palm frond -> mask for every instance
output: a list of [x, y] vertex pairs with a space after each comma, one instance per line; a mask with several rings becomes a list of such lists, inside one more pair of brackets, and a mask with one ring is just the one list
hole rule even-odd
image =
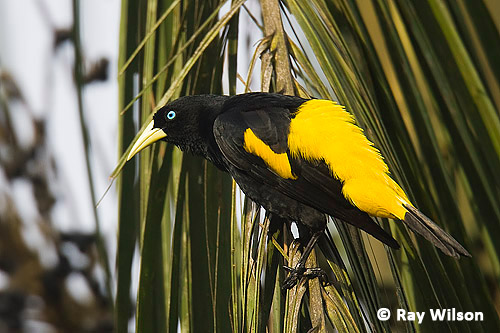
[[[136, 326], [138, 330], [176, 331], [179, 322], [182, 331], [305, 331], [315, 327], [322, 331], [356, 332], [402, 330], [498, 331], [500, 327], [497, 311], [500, 273], [499, 246], [494, 240], [499, 236], [500, 158], [500, 67], [497, 60], [500, 51], [499, 16], [488, 3], [474, 2], [358, 0], [262, 1], [263, 40], [245, 54], [254, 54], [248, 73], [238, 73], [240, 33], [238, 25], [244, 0], [235, 0], [223, 7], [224, 1], [192, 1], [150, 0], [140, 5], [123, 0], [120, 53], [120, 151], [123, 155], [113, 175], [119, 175], [120, 215], [117, 267], [116, 325], [120, 332], [126, 329], [131, 310], [129, 296], [133, 251], [139, 245], [141, 257]], [[241, 197], [231, 179], [205, 162], [158, 143], [151, 152], [142, 152], [139, 165], [124, 160], [136, 132], [134, 114], [139, 112], [141, 123], [148, 123], [156, 109], [177, 96], [200, 93], [222, 93], [224, 79], [231, 94], [235, 94], [237, 77], [247, 77], [247, 86], [259, 56], [262, 62], [261, 89], [339, 100], [354, 116], [384, 155], [394, 177], [404, 188], [416, 205], [467, 247], [474, 256], [457, 261], [443, 256], [430, 243], [415, 237], [395, 221], [379, 221], [403, 246], [398, 252], [380, 246], [355, 229], [339, 222], [331, 223], [332, 237], [311, 257], [309, 265], [323, 267], [333, 284], [325, 287], [312, 279], [283, 294], [280, 287], [284, 277], [283, 261], [292, 266], [298, 251], [288, 228], [275, 228], [277, 217], [261, 216], [259, 208]], [[421, 311], [450, 307], [462, 311], [483, 311], [486, 321], [424, 321], [423, 325], [377, 320], [377, 310], [382, 307]], [[379, 263], [387, 264], [387, 271], [380, 270]]]

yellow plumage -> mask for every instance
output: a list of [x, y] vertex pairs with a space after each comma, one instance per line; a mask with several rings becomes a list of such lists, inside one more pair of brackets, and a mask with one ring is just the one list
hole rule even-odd
[[255, 155], [260, 157], [265, 162], [268, 167], [281, 177], [287, 179], [297, 179], [292, 173], [290, 164], [286, 153], [277, 154], [268, 146], [260, 139], [259, 139], [249, 127], [244, 133], [244, 148], [247, 152]]
[[334, 102], [325, 100], [310, 100], [300, 106], [291, 122], [288, 143], [292, 156], [301, 157], [307, 160], [323, 160], [327, 164], [333, 175], [344, 183], [343, 194], [348, 200], [360, 209], [373, 216], [397, 218], [403, 219], [406, 211], [402, 204], [409, 204], [408, 199], [399, 185], [390, 178], [388, 168], [379, 152], [364, 135], [362, 129], [355, 125], [353, 116], [342, 107]]

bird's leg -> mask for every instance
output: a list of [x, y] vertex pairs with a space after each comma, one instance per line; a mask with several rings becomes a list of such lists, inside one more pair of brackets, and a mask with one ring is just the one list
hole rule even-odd
[[305, 277], [311, 278], [318, 277], [324, 277], [325, 273], [319, 268], [306, 269], [305, 264], [318, 239], [321, 235], [323, 231], [313, 233], [313, 235], [305, 248], [303, 253], [296, 266], [293, 268], [284, 265], [284, 269], [290, 273], [283, 283], [283, 289], [290, 289], [294, 287], [297, 283], [300, 278]]

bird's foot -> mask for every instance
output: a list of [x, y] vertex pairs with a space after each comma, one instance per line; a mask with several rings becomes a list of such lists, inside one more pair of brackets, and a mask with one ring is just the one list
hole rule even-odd
[[292, 268], [288, 266], [283, 266], [285, 270], [289, 272], [288, 276], [284, 281], [282, 288], [283, 289], [285, 290], [293, 288], [304, 275], [306, 268], [302, 265], [298, 264], [295, 268]]
[[326, 273], [320, 267], [314, 268], [306, 268], [302, 265], [298, 264], [294, 269], [288, 266], [283, 266], [285, 270], [289, 272], [288, 277], [284, 281], [282, 288], [284, 290], [290, 289], [294, 287], [298, 282], [302, 278], [311, 279], [315, 278], [319, 278], [322, 283], [327, 283], [328, 279]]

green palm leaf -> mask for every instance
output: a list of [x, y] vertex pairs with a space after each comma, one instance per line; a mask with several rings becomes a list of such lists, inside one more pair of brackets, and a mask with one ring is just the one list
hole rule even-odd
[[[339, 332], [407, 330], [429, 331], [442, 330], [484, 332], [500, 331], [500, 325], [492, 296], [497, 294], [500, 274], [499, 249], [496, 240], [500, 232], [500, 177], [497, 171], [500, 167], [500, 66], [496, 60], [500, 54], [499, 16], [491, 3], [474, 2], [357, 0], [262, 1], [264, 38], [258, 46], [253, 62], [261, 56], [261, 84], [266, 89], [338, 100], [347, 107], [383, 153], [395, 179], [404, 187], [415, 204], [467, 247], [474, 256], [457, 261], [439, 254], [432, 245], [408, 232], [398, 221], [379, 221], [403, 244], [400, 251], [386, 250], [345, 223], [330, 223], [335, 242], [330, 240], [311, 257], [310, 266], [321, 266], [334, 284], [324, 287], [314, 279], [282, 294], [280, 287], [285, 274], [282, 263], [297, 260], [289, 229], [274, 228], [277, 217], [261, 216], [253, 204], [241, 198], [230, 178], [199, 158], [182, 155], [178, 150], [157, 143], [152, 150], [141, 153], [140, 164], [124, 160], [135, 134], [134, 112], [140, 112], [141, 123], [148, 123], [156, 109], [177, 96], [200, 93], [221, 93], [224, 79], [232, 95], [236, 92], [238, 45], [243, 37], [238, 28], [243, 1], [233, 1], [224, 8], [221, 1], [170, 1], [150, 0], [139, 5], [123, 0], [120, 54], [120, 153], [124, 154], [114, 174], [119, 175], [120, 215], [117, 266], [116, 323], [118, 331], [126, 331], [131, 310], [129, 297], [133, 251], [139, 245], [141, 258], [136, 320], [137, 331], [185, 331], [306, 331], [313, 327], [325, 332], [335, 327]], [[429, 313], [429, 309], [454, 308], [460, 311], [483, 311], [484, 322], [424, 320], [423, 325], [376, 319], [379, 307], [398, 308]], [[241, 76], [250, 78], [253, 66]], [[384, 262], [388, 268], [386, 272], [379, 268]], [[254, 55], [254, 48], [244, 53]]]

